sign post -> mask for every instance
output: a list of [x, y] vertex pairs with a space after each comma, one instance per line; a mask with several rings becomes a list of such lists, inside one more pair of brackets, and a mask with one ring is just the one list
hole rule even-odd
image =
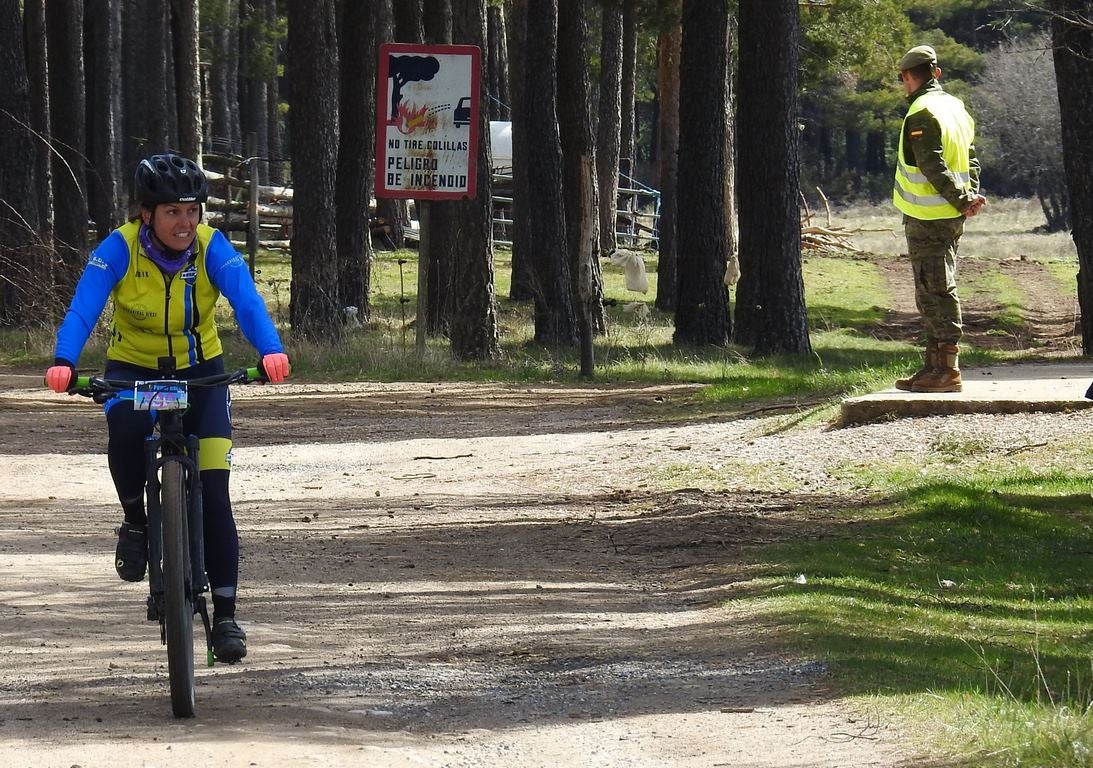
[[377, 197], [412, 198], [418, 201], [418, 267], [415, 347], [419, 359], [424, 356], [430, 251], [429, 208], [434, 202], [475, 198], [480, 105], [480, 50], [477, 46], [429, 45], [387, 43], [380, 45], [378, 70], [375, 193]]

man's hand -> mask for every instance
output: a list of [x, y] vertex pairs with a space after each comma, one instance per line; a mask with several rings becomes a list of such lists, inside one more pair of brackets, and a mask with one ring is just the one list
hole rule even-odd
[[75, 381], [75, 369], [67, 365], [54, 365], [47, 369], [44, 379], [46, 385], [55, 392], [64, 394]]
[[291, 368], [288, 356], [283, 353], [273, 353], [262, 357], [260, 366], [270, 383], [280, 383], [284, 382], [291, 372]]
[[984, 208], [987, 202], [987, 199], [984, 195], [978, 194], [964, 211], [963, 215], [968, 218], [974, 217], [976, 215]]

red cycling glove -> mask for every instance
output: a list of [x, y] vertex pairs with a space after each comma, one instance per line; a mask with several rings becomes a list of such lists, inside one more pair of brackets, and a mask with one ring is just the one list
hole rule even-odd
[[291, 367], [288, 356], [283, 353], [273, 353], [262, 356], [261, 363], [261, 369], [265, 374], [270, 383], [282, 383], [289, 375], [291, 371]]
[[55, 392], [59, 393], [63, 393], [67, 392], [70, 386], [75, 383], [75, 370], [71, 366], [65, 365], [54, 365], [47, 369], [44, 379], [45, 385]]

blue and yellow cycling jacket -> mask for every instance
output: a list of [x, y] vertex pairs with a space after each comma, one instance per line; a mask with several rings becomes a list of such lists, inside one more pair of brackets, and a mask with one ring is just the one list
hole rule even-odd
[[159, 356], [174, 356], [177, 369], [185, 369], [223, 353], [214, 318], [215, 303], [221, 294], [229, 300], [243, 334], [262, 356], [284, 351], [277, 333], [243, 259], [220, 232], [202, 223], [197, 226], [194, 258], [172, 277], [166, 274], [146, 255], [139, 241], [140, 221], [132, 221], [115, 230], [92, 252], [58, 333], [55, 353], [58, 363], [75, 365], [108, 299], [113, 298], [114, 308], [107, 358], [156, 370]]

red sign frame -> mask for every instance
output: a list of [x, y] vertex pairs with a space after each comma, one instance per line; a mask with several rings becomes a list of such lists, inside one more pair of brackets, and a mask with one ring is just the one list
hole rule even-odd
[[[481, 49], [475, 45], [430, 45], [395, 43], [385, 43], [380, 45], [378, 67], [375, 190], [376, 197], [440, 200], [460, 200], [476, 197], [478, 144], [480, 138]], [[394, 135], [391, 129], [405, 136], [416, 132], [418, 126], [411, 126], [408, 120], [393, 119], [390, 114], [391, 84], [390, 62], [392, 54], [439, 58], [437, 75], [448, 63], [450, 72], [454, 72], [459, 57], [470, 57], [469, 93], [448, 93], [446, 98], [438, 99], [435, 106], [414, 104], [421, 111], [413, 113], [415, 117], [452, 112], [452, 130], [437, 139], [426, 139], [427, 132], [441, 126], [439, 117], [432, 128], [426, 125], [419, 139], [403, 139]], [[448, 153], [445, 157], [446, 165], [462, 170], [461, 162], [465, 164], [466, 186], [449, 191], [426, 183], [393, 185], [392, 167], [399, 163], [399, 180], [403, 166], [412, 174], [415, 170], [443, 170], [435, 153], [441, 148]], [[469, 95], [469, 131], [465, 160], [462, 150], [450, 150], [449, 146], [459, 146], [461, 142], [448, 139], [459, 126], [456, 121], [462, 100]], [[435, 180], [458, 179], [460, 174], [419, 173], [414, 178]], [[390, 144], [392, 139], [400, 145], [400, 152], [394, 152]], [[410, 126], [409, 134], [399, 126]], [[404, 144], [412, 144], [414, 149], [405, 149]], [[446, 82], [441, 78], [437, 87]]]

